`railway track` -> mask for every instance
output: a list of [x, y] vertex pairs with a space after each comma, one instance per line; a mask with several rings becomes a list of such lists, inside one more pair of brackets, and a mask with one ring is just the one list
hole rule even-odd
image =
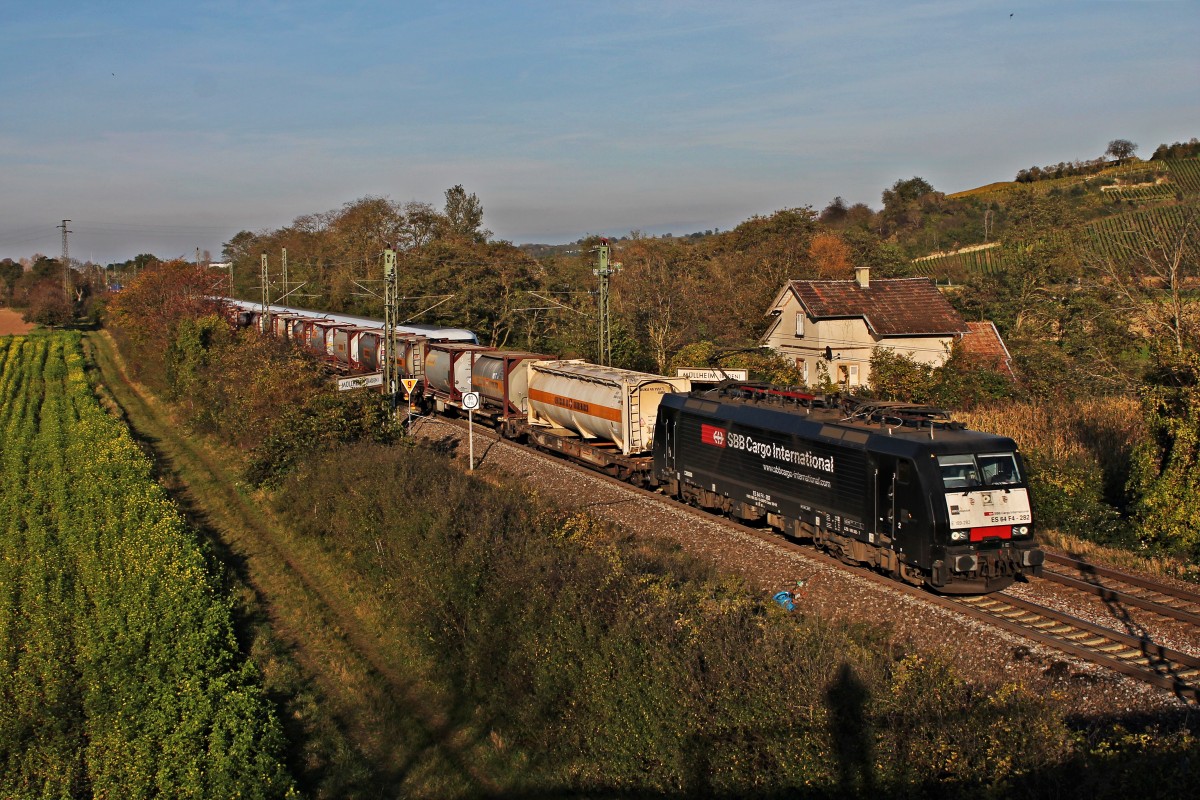
[[1152, 580], [1148, 578], [1093, 564], [1084, 560], [1046, 552], [1046, 565], [1042, 578], [1081, 592], [1097, 596], [1106, 603], [1138, 608], [1189, 624], [1200, 628], [1200, 594]]
[[[496, 437], [495, 432], [477, 425], [477, 446], [482, 430], [492, 446], [503, 443], [613, 485], [700, 518], [720, 523], [778, 548], [799, 554], [811, 561], [852, 572], [857, 577], [1000, 628], [1031, 641], [1168, 691], [1188, 703], [1200, 703], [1200, 658], [1159, 645], [1149, 635], [1112, 630], [1049, 607], [1001, 593], [972, 597], [940, 596], [867, 570], [847, 568], [842, 562], [815, 549], [667, 499], [657, 493], [632, 486], [568, 460]], [[1123, 604], [1155, 611], [1170, 609], [1172, 618], [1200, 626], [1200, 605], [1191, 605], [1200, 595], [1177, 591], [1144, 578], [1048, 553], [1048, 562], [1063, 567], [1061, 571], [1046, 570], [1048, 580], [1097, 595], [1113, 606]], [[465, 435], [465, 421], [440, 419]]]
[[950, 601], [964, 612], [1079, 658], [1162, 688], [1192, 703], [1200, 702], [1200, 658], [1164, 647], [1146, 636], [1116, 631], [1079, 619], [1062, 612], [1001, 593], [954, 598]]

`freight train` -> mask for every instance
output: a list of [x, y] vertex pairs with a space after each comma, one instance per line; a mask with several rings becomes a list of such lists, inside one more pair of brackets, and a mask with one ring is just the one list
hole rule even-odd
[[[475, 413], [508, 438], [525, 442], [689, 504], [810, 542], [848, 563], [870, 567], [907, 582], [952, 594], [988, 593], [1041, 572], [1044, 555], [1036, 543], [1026, 466], [1013, 439], [969, 430], [940, 409], [828, 395], [730, 380], [708, 389], [694, 389], [688, 379], [653, 375], [540, 354], [483, 347], [468, 330], [428, 327], [400, 335], [394, 356], [397, 372], [418, 380], [409, 402], [431, 412], [456, 413], [468, 392], [478, 392], [482, 404]], [[338, 371], [359, 373], [378, 369], [386, 357], [380, 325], [329, 323], [331, 317], [295, 314], [259, 329], [292, 339], [329, 361]]]

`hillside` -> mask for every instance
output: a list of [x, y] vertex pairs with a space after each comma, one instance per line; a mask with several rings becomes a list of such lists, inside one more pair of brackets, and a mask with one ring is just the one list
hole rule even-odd
[[[990, 241], [962, 241], [957, 248], [933, 251], [912, 257], [914, 273], [956, 283], [975, 273], [992, 274], [1004, 269], [1006, 260], [1012, 257], [1013, 249], [998, 246], [1009, 237], [1008, 214], [1015, 200], [1034, 197], [1059, 204], [1070, 219], [1070, 227], [1041, 231], [1039, 238], [1056, 235], [1067, 238], [1076, 233], [1097, 256], [1124, 259], [1149, 237], [1169, 241], [1178, 231], [1184, 215], [1182, 209], [1192, 206], [1200, 199], [1200, 157], [1142, 161], [1136, 159], [1127, 164], [1109, 167], [1089, 175], [1074, 175], [1031, 182], [999, 182], [944, 196], [945, 203], [967, 205], [996, 222]], [[1197, 256], [1193, 245], [1192, 258]]]

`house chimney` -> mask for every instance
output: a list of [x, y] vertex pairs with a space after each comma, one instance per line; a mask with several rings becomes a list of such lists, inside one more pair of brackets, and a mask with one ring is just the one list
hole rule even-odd
[[869, 288], [869, 278], [870, 268], [866, 266], [855, 267], [855, 279], [858, 286], [864, 289]]

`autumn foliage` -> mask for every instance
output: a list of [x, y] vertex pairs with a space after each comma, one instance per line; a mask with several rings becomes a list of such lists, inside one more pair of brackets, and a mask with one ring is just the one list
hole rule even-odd
[[156, 262], [143, 270], [109, 304], [109, 321], [121, 333], [133, 370], [140, 378], [160, 387], [166, 383], [166, 354], [182, 321], [219, 313], [217, 296], [220, 290], [221, 276], [214, 271], [183, 261]]

